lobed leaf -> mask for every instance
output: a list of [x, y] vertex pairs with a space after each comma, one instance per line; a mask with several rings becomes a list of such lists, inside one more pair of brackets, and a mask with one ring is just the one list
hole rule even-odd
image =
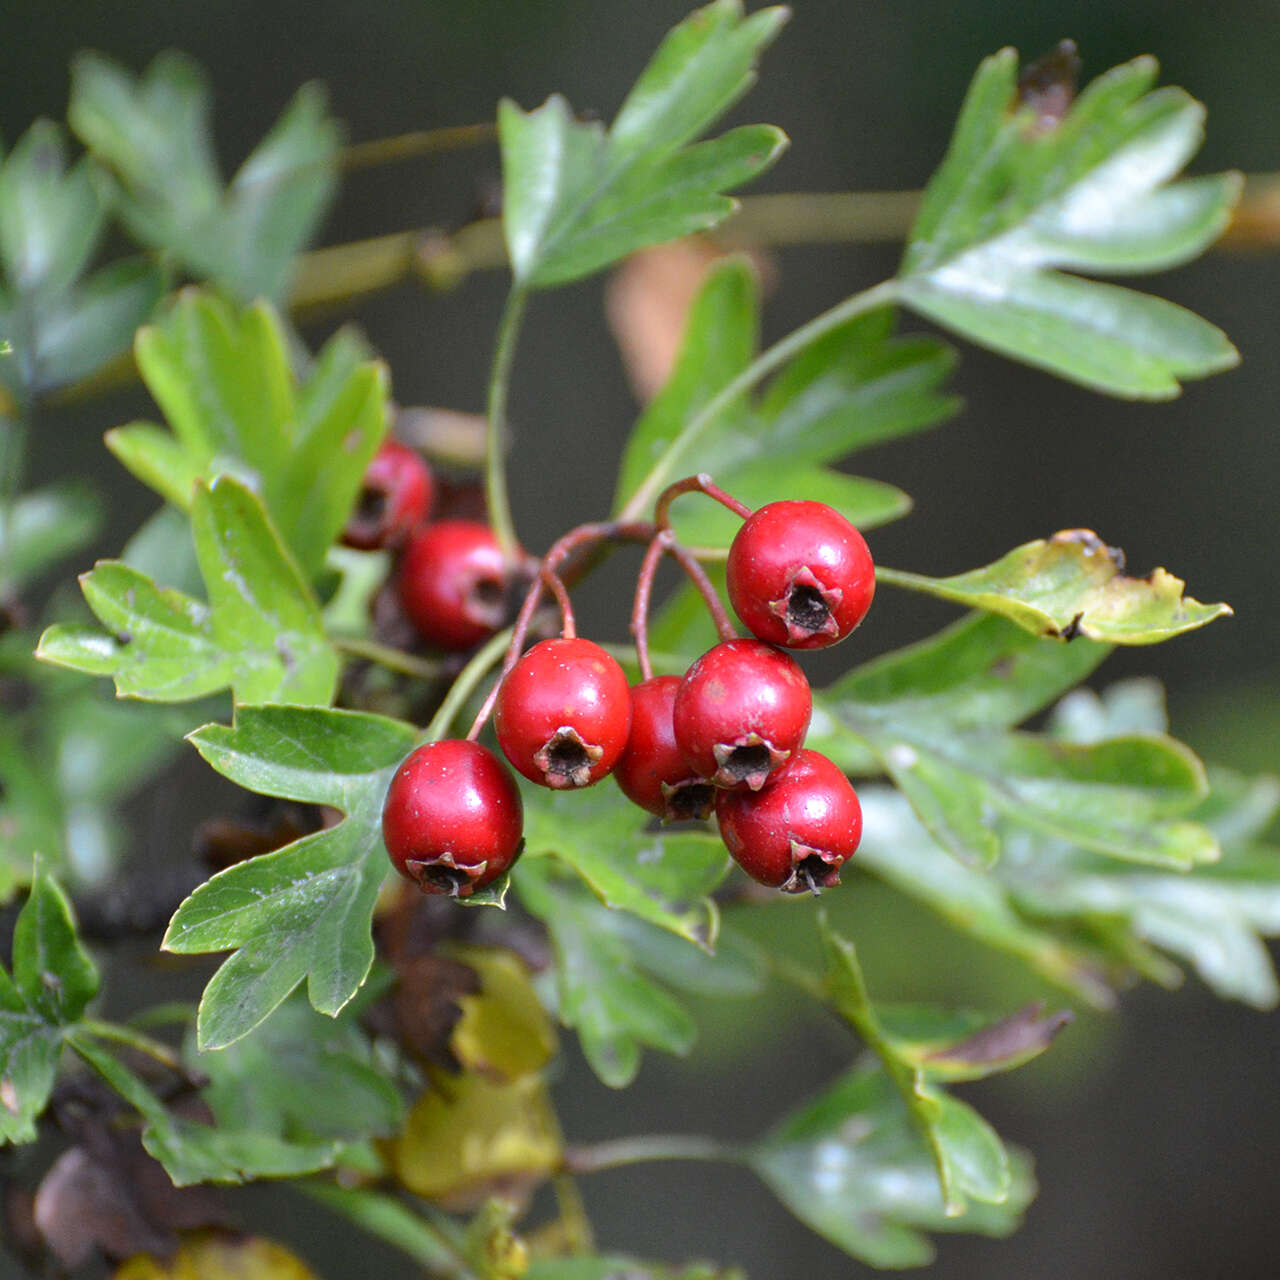
[[606, 907], [553, 859], [522, 859], [514, 876], [521, 903], [547, 926], [557, 956], [556, 973], [559, 1019], [577, 1031], [583, 1052], [598, 1077], [611, 1088], [628, 1086], [638, 1071], [642, 1046], [682, 1055], [691, 1050], [696, 1034], [695, 1023], [683, 1007], [645, 974], [614, 922], [626, 917]]
[[268, 1133], [217, 1128], [174, 1115], [134, 1073], [82, 1033], [74, 1033], [69, 1041], [74, 1049], [144, 1120], [142, 1139], [145, 1150], [162, 1164], [175, 1186], [181, 1187], [203, 1182], [239, 1183], [260, 1178], [294, 1177], [330, 1166], [339, 1152], [336, 1143], [290, 1143]]
[[[1029, 1159], [1016, 1152], [1009, 1156], [1004, 1194], [999, 1203], [969, 1202], [961, 1215], [948, 1215], [927, 1142], [915, 1131], [901, 1098], [882, 1069], [874, 1068], [850, 1072], [817, 1098], [798, 1109], [748, 1152], [750, 1164], [783, 1203], [805, 1224], [839, 1248], [874, 1267], [891, 1268], [926, 1265], [935, 1255], [926, 1231], [968, 1231], [1001, 1237], [1015, 1230], [1035, 1190]], [[959, 1104], [944, 1110], [944, 1139], [950, 1159], [963, 1173], [966, 1184], [991, 1189], [993, 1171], [987, 1134], [970, 1126], [973, 1113]]]
[[31, 891], [17, 919], [12, 937], [12, 977], [0, 966], [0, 1142], [30, 1142], [36, 1138], [35, 1120], [45, 1107], [52, 1092], [65, 1028], [75, 1023], [98, 990], [99, 976], [96, 967], [79, 942], [68, 899], [37, 857], [32, 874]]
[[1224, 228], [1241, 187], [1238, 174], [1168, 185], [1199, 146], [1203, 133], [1203, 107], [1178, 89], [1151, 90], [1156, 72], [1155, 60], [1139, 57], [1090, 83], [1063, 119], [1047, 126], [1019, 104], [1016, 53], [1008, 48], [985, 60], [974, 77], [946, 157], [928, 187], [900, 269], [898, 296], [906, 306], [975, 342], [1109, 394], [1132, 398], [1166, 398], [1179, 394], [1179, 382], [1233, 366], [1239, 356], [1220, 330], [1181, 307], [1151, 296], [1062, 274], [1061, 268], [1114, 273], [1151, 271], [1177, 264], [1199, 254]]
[[339, 130], [326, 113], [323, 91], [316, 85], [303, 86], [230, 183], [224, 187], [215, 156], [210, 122], [211, 92], [201, 68], [185, 56], [171, 52], [160, 54], [142, 76], [136, 78], [101, 54], [83, 53], [73, 61], [69, 123], [98, 161], [112, 174], [119, 213], [131, 232], [145, 244], [173, 255], [195, 275], [210, 279], [243, 302], [262, 296], [281, 301], [287, 292], [294, 258], [313, 236], [336, 191]]
[[166, 318], [138, 333], [135, 352], [143, 379], [165, 415], [173, 433], [147, 422], [131, 423], [107, 433], [106, 444], [135, 475], [183, 510], [190, 508], [197, 480], [232, 470], [259, 494], [277, 530], [309, 578], [317, 576], [357, 497], [366, 468], [387, 430], [387, 377], [384, 365], [369, 360], [364, 345], [344, 331], [334, 336], [321, 351], [305, 381], [300, 382], [291, 370], [287, 336], [278, 314], [264, 301], [238, 311], [211, 293], [185, 290]]
[[222, 1048], [246, 1036], [306, 978], [311, 1004], [322, 1013], [337, 1015], [364, 982], [374, 958], [369, 919], [387, 868], [379, 818], [391, 775], [414, 744], [413, 727], [377, 716], [317, 708], [239, 707], [233, 727], [210, 725], [191, 735], [191, 741], [213, 767], [240, 784], [268, 794], [335, 806], [346, 815], [340, 824], [223, 871], [201, 886], [177, 909], [162, 946], [179, 953], [233, 950], [204, 991], [197, 1023], [201, 1049]]
[[1123, 551], [1107, 546], [1090, 530], [1064, 530], [1047, 539], [1026, 543], [984, 568], [941, 579], [894, 571], [891, 582], [973, 608], [1002, 614], [1033, 633], [1069, 640], [1082, 636], [1106, 643], [1135, 645], [1157, 643], [1233, 613], [1227, 604], [1205, 605], [1183, 595], [1184, 582], [1159, 567], [1143, 579], [1125, 576]]
[[[794, 358], [754, 406], [746, 397], [732, 404], [693, 438], [686, 428], [706, 405], [749, 365], [755, 354], [758, 335], [758, 286], [750, 263], [732, 257], [713, 267], [690, 310], [678, 358], [669, 380], [635, 426], [623, 457], [614, 507], [619, 512], [656, 497], [655, 475], [673, 479], [681, 468], [696, 465], [749, 506], [762, 505], [786, 493], [828, 502], [859, 527], [867, 528], [893, 520], [911, 509], [908, 496], [890, 485], [834, 472], [822, 466], [857, 449], [933, 425], [956, 410], [959, 402], [940, 391], [954, 361], [950, 351], [932, 339], [893, 338], [891, 310], [884, 308], [846, 323]], [[688, 499], [673, 507], [673, 523], [682, 540], [691, 545], [728, 547], [739, 521], [711, 502]]]
[[787, 12], [780, 8], [766, 9], [743, 19], [741, 0], [715, 0], [673, 29], [637, 82], [608, 133], [598, 124], [577, 122], [564, 99], [556, 95], [535, 111], [525, 112], [508, 100], [500, 105], [498, 123], [503, 162], [505, 233], [515, 281], [526, 286], [548, 287], [585, 276], [639, 248], [710, 227], [731, 213], [736, 204], [721, 193], [758, 175], [777, 157], [786, 141], [781, 131], [765, 126], [738, 128], [712, 141], [686, 147], [752, 85], [756, 58], [778, 32]]
[[209, 593], [208, 605], [178, 591], [159, 588], [145, 575], [120, 562], [102, 562], [80, 580], [87, 602], [110, 634], [78, 626], [54, 625], [44, 632], [36, 655], [44, 661], [92, 674], [113, 676], [118, 695], [161, 701], [188, 701], [230, 686], [237, 701], [248, 703], [276, 701], [328, 704], [336, 687], [339, 662], [326, 638], [318, 604], [274, 530], [257, 496], [227, 475], [196, 487], [191, 511], [196, 556]]

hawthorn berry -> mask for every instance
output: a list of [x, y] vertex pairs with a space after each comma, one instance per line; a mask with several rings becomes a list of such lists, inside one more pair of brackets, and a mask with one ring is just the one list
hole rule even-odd
[[414, 450], [394, 441], [385, 441], [366, 469], [356, 505], [343, 531], [342, 540], [346, 545], [362, 550], [374, 550], [399, 544], [426, 519], [433, 505], [435, 493], [434, 476], [425, 460]]
[[674, 736], [687, 763], [696, 774], [709, 779], [719, 788], [758, 790], [773, 771], [801, 746], [811, 717], [812, 699], [808, 681], [795, 661], [776, 647], [751, 638], [723, 641], [702, 655], [687, 671], [676, 694], [673, 712]]
[[467, 650], [489, 637], [503, 624], [512, 569], [490, 528], [479, 521], [447, 520], [428, 525], [410, 539], [402, 556], [396, 585], [402, 607], [423, 638], [435, 648], [452, 651]]
[[499, 759], [483, 745], [467, 740], [439, 740], [415, 749], [403, 762], [390, 783], [382, 814], [383, 839], [394, 867], [427, 893], [466, 897], [505, 873], [522, 849], [523, 805], [515, 780]]
[[557, 789], [590, 786], [611, 771], [626, 746], [632, 719], [631, 696], [626, 677], [616, 660], [598, 645], [583, 638], [559, 638], [542, 641], [529, 650], [504, 678], [495, 704], [494, 723], [501, 750], [515, 769], [535, 783]]
[[855, 790], [843, 772], [824, 755], [809, 749], [801, 749], [757, 792], [720, 791], [716, 801], [716, 815], [721, 836], [734, 860], [756, 881], [791, 893], [838, 885], [840, 867], [857, 850], [862, 830], [861, 808]]
[[614, 769], [614, 777], [622, 791], [633, 803], [666, 821], [708, 817], [713, 807], [715, 790], [710, 782], [692, 772], [675, 740], [673, 718], [675, 698], [681, 682], [678, 676], [668, 675], [647, 680], [631, 688], [632, 722], [626, 748]]
[[726, 569], [728, 591], [733, 607], [746, 627], [761, 640], [800, 649], [823, 648], [839, 642], [859, 625], [871, 604], [875, 585], [874, 564], [862, 534], [846, 519], [827, 504], [811, 501], [780, 501], [763, 506], [746, 519], [730, 547]]

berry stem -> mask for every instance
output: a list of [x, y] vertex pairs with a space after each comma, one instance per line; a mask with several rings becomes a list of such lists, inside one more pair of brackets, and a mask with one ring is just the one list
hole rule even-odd
[[561, 577], [549, 568], [542, 568], [539, 573], [544, 584], [555, 598], [562, 619], [561, 634], [563, 638], [576, 638], [576, 622], [570, 598], [566, 587]]
[[710, 578], [695, 556], [679, 543], [673, 541], [670, 548], [672, 555], [699, 591], [716, 627], [719, 638], [723, 641], [738, 638], [738, 634]]
[[670, 527], [669, 508], [675, 498], [689, 492], [700, 492], [712, 498], [744, 520], [752, 514], [751, 510], [718, 486], [708, 473], [702, 472], [675, 482], [667, 487], [658, 498], [655, 507], [655, 522], [661, 530]]
[[648, 642], [648, 617], [653, 584], [658, 564], [673, 540], [669, 530], [662, 530], [652, 539], [647, 548], [637, 577], [630, 628], [634, 639], [637, 660], [642, 681], [649, 681], [654, 677]]
[[639, 1163], [663, 1160], [687, 1160], [737, 1162], [743, 1158], [739, 1149], [708, 1136], [675, 1134], [642, 1135], [569, 1148], [564, 1152], [563, 1165], [566, 1171], [576, 1174], [592, 1173]]
[[339, 651], [357, 658], [362, 658], [402, 674], [422, 679], [432, 679], [442, 673], [443, 664], [438, 661], [417, 656], [394, 647], [364, 638], [330, 635], [329, 642]]
[[485, 487], [489, 521], [496, 539], [508, 561], [515, 563], [520, 556], [510, 505], [506, 475], [507, 411], [511, 372], [518, 333], [527, 302], [527, 292], [514, 287], [508, 296], [499, 325], [488, 390]]
[[899, 287], [897, 279], [890, 279], [848, 298], [800, 327], [764, 351], [744, 370], [727, 384], [693, 416], [680, 434], [671, 442], [619, 513], [621, 519], [633, 518], [648, 508], [661, 492], [669, 476], [698, 441], [732, 404], [800, 352], [848, 320], [896, 300]]
[[429, 724], [417, 740], [419, 745], [446, 737], [454, 719], [488, 672], [504, 653], [511, 638], [513, 629], [509, 628], [494, 635], [468, 662], [453, 682]]

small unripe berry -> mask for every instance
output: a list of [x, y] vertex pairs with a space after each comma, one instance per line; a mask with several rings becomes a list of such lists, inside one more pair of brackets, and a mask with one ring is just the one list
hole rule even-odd
[[517, 858], [522, 846], [523, 807], [517, 783], [503, 764], [486, 747], [468, 740], [441, 740], [419, 747], [404, 760], [390, 784], [382, 815], [383, 839], [394, 867], [428, 893], [465, 897], [501, 876]]
[[838, 885], [840, 867], [857, 850], [862, 830], [861, 808], [856, 792], [843, 772], [830, 760], [814, 750], [802, 749], [757, 792], [719, 792], [715, 810], [721, 835], [734, 860], [756, 881], [791, 893]]
[[425, 640], [436, 648], [451, 651], [468, 650], [489, 637], [501, 626], [505, 618], [511, 568], [489, 526], [477, 521], [449, 520], [428, 525], [408, 541], [399, 568], [396, 587], [403, 609]]
[[751, 639], [736, 639], [720, 643], [702, 655], [686, 673], [677, 692], [673, 712], [674, 736], [690, 768], [698, 775], [710, 779], [717, 787], [758, 790], [804, 741], [813, 704], [807, 679], [793, 659], [773, 646]]
[[667, 675], [645, 681], [631, 688], [632, 724], [626, 749], [615, 768], [614, 777], [624, 794], [635, 804], [666, 821], [707, 817], [713, 808], [715, 789], [711, 783], [693, 773], [676, 743], [673, 722], [674, 701], [681, 682], [679, 676]]
[[875, 586], [874, 563], [861, 533], [829, 505], [810, 501], [778, 501], [761, 508], [746, 519], [730, 547], [726, 569], [729, 597], [743, 624], [760, 639], [793, 648], [810, 649], [831, 646], [848, 635], [860, 624], [872, 601]]
[[356, 505], [343, 531], [342, 540], [347, 545], [364, 551], [399, 545], [419, 525], [426, 519], [433, 505], [435, 490], [434, 477], [426, 461], [414, 450], [394, 441], [385, 441], [366, 469]]
[[494, 709], [494, 725], [500, 746], [511, 765], [535, 783], [557, 789], [590, 786], [611, 771], [625, 748], [631, 724], [631, 698], [625, 675], [613, 656], [589, 640], [565, 637], [542, 641], [527, 652], [504, 678]]

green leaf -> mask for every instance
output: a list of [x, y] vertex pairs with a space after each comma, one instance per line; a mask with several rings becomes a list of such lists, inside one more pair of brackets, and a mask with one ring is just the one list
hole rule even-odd
[[277, 313], [262, 301], [239, 312], [212, 294], [187, 289], [163, 321], [140, 331], [135, 348], [142, 377], [172, 427], [172, 435], [151, 423], [135, 422], [107, 433], [107, 445], [134, 474], [180, 508], [191, 506], [194, 480], [234, 468], [261, 497], [278, 531], [310, 579], [318, 574], [357, 497], [366, 468], [387, 430], [387, 377], [384, 365], [368, 360], [364, 346], [345, 331], [334, 336], [321, 351], [305, 382], [299, 383], [289, 365], [287, 336]]
[[71, 1047], [144, 1119], [142, 1138], [144, 1148], [163, 1165], [174, 1185], [180, 1187], [202, 1182], [238, 1183], [259, 1178], [294, 1177], [330, 1166], [339, 1152], [335, 1143], [292, 1144], [267, 1133], [217, 1128], [175, 1116], [134, 1073], [81, 1032], [70, 1036]]
[[969, 619], [927, 641], [862, 667], [814, 699], [820, 714], [810, 743], [841, 761], [867, 748], [904, 793], [930, 832], [959, 859], [990, 865], [1001, 853], [1001, 821], [1010, 819], [1118, 858], [1182, 868], [1217, 857], [1217, 844], [1206, 828], [1182, 817], [1206, 792], [1202, 765], [1184, 746], [1159, 735], [1132, 735], [1089, 744], [1064, 744], [1034, 734], [1005, 731], [1086, 674], [1106, 655], [1105, 647], [1082, 640], [1066, 647], [1019, 635], [1009, 623]]
[[66, 1025], [76, 1021], [99, 988], [98, 970], [78, 940], [69, 902], [60, 887], [36, 859], [30, 895], [17, 920], [13, 938], [13, 984], [29, 1010], [53, 1025]]
[[222, 1048], [257, 1027], [305, 977], [313, 1007], [335, 1017], [364, 982], [374, 957], [369, 928], [374, 903], [388, 866], [381, 838], [381, 810], [391, 775], [414, 744], [413, 727], [377, 716], [312, 708], [239, 708], [233, 728], [210, 725], [191, 735], [191, 741], [214, 768], [242, 786], [269, 795], [334, 806], [347, 815], [341, 824], [221, 872], [199, 888], [179, 907], [162, 944], [171, 952], [194, 953], [235, 949], [207, 986], [200, 1008], [198, 1030], [201, 1049]]
[[209, 119], [211, 95], [204, 75], [194, 62], [173, 52], [159, 55], [139, 79], [99, 54], [81, 54], [73, 63], [69, 123], [86, 145], [115, 178], [116, 202], [127, 227], [142, 242], [172, 254], [195, 275], [209, 278], [244, 302], [262, 295], [280, 302], [287, 292], [293, 260], [314, 234], [335, 192], [339, 129], [326, 115], [323, 90], [312, 84], [303, 87], [228, 186], [224, 187], [215, 158]]
[[68, 169], [62, 132], [56, 125], [42, 120], [31, 126], [0, 169], [0, 260], [5, 286], [0, 291], [0, 340], [12, 348], [11, 358], [0, 361], [0, 380], [29, 397], [88, 375], [127, 348], [135, 330], [153, 311], [164, 289], [164, 274], [156, 263], [137, 259], [114, 263], [83, 282], [79, 279], [97, 249], [106, 214], [87, 158]]
[[[543, 788], [525, 792], [525, 848], [521, 867], [541, 854], [553, 853], [579, 875], [606, 906], [627, 912], [709, 949], [714, 942], [718, 919], [709, 896], [728, 871], [728, 856], [721, 842], [709, 832], [648, 833], [637, 823], [635, 814], [607, 789], [572, 795]], [[517, 869], [516, 880], [519, 887], [522, 872]]]
[[[729, 406], [697, 436], [696, 465], [747, 505], [758, 506], [787, 494], [832, 504], [860, 528], [892, 521], [910, 509], [910, 498], [891, 485], [836, 473], [817, 465], [839, 459], [853, 450], [930, 426], [955, 411], [959, 401], [940, 392], [954, 362], [951, 352], [933, 339], [894, 339], [891, 309], [883, 308], [842, 325], [789, 363], [754, 407], [745, 399]], [[668, 476], [696, 463], [685, 427], [713, 397], [747, 367], [755, 355], [758, 333], [758, 286], [749, 262], [731, 258], [713, 268], [692, 306], [678, 358], [668, 382], [637, 423], [623, 457], [614, 509], [619, 512], [649, 487], [655, 466]], [[739, 523], [732, 514], [706, 500], [689, 498], [673, 507], [673, 523], [681, 539], [691, 545], [727, 547]]]
[[266, 1024], [228, 1048], [197, 1055], [192, 1064], [210, 1080], [201, 1095], [210, 1107], [220, 1129], [264, 1134], [294, 1143], [322, 1141], [355, 1141], [392, 1134], [403, 1120], [405, 1109], [399, 1091], [383, 1069], [373, 1061], [371, 1046], [350, 1016], [335, 1021], [316, 1013], [297, 997], [286, 1002]]
[[0, 1143], [33, 1141], [36, 1136], [35, 1120], [44, 1109], [54, 1086], [64, 1027], [74, 1023], [98, 989], [98, 972], [78, 940], [69, 904], [61, 888], [37, 858], [33, 872], [31, 892], [18, 917], [13, 934], [13, 977], [0, 966]]
[[317, 602], [272, 527], [256, 495], [227, 475], [196, 487], [191, 516], [196, 554], [210, 597], [207, 605], [179, 592], [158, 588], [148, 577], [119, 562], [102, 562], [80, 580], [87, 602], [111, 635], [80, 627], [55, 625], [45, 632], [36, 655], [43, 660], [92, 674], [113, 675], [118, 695], [170, 702], [202, 697], [230, 685], [237, 702], [290, 701], [305, 704], [328, 704], [336, 686], [339, 662], [325, 635]]
[[929, 1083], [925, 1067], [903, 1052], [884, 1028], [869, 995], [853, 943], [832, 931], [823, 912], [819, 918], [826, 963], [826, 983], [831, 1003], [876, 1056], [934, 1157], [946, 1213], [950, 1218], [966, 1213], [969, 1197], [985, 1203], [1002, 1204], [1008, 1197], [1012, 1186], [1008, 1156], [996, 1133], [971, 1109]]
[[1067, 1010], [1044, 1016], [1042, 1002], [1033, 1002], [1005, 1018], [993, 1019], [988, 1015], [922, 1005], [876, 1004], [875, 1011], [881, 1030], [892, 1044], [895, 1054], [928, 1077], [946, 1082], [974, 1080], [1019, 1067], [1045, 1051], [1073, 1017]]
[[610, 1087], [623, 1088], [636, 1077], [643, 1045], [680, 1055], [690, 1052], [696, 1035], [695, 1023], [685, 1009], [643, 973], [614, 924], [620, 913], [608, 909], [552, 858], [524, 859], [518, 864], [515, 881], [522, 904], [548, 927], [555, 950], [559, 1014], [562, 1023], [577, 1030], [585, 1057], [601, 1080]]
[[858, 788], [864, 816], [864, 831], [858, 854], [859, 866], [925, 905], [955, 928], [992, 947], [1014, 955], [1046, 979], [1098, 1007], [1109, 1008], [1115, 999], [1108, 979], [1108, 957], [1100, 955], [1090, 939], [1074, 936], [1068, 926], [1024, 915], [1001, 875], [1005, 862], [999, 863], [993, 872], [962, 865], [931, 836], [899, 792], [879, 785]]
[[786, 143], [782, 132], [767, 126], [737, 128], [713, 141], [687, 147], [752, 85], [756, 58], [777, 33], [787, 13], [782, 8], [766, 9], [744, 19], [740, 0], [716, 0], [673, 29], [635, 85], [607, 135], [600, 125], [578, 123], [564, 99], [554, 95], [539, 109], [527, 113], [508, 100], [500, 105], [498, 122], [503, 161], [505, 234], [515, 280], [525, 286], [548, 287], [587, 275], [641, 247], [712, 227], [735, 209], [735, 203], [721, 193], [767, 169]]
[[1002, 614], [1033, 633], [1069, 640], [1081, 635], [1105, 643], [1138, 645], [1157, 643], [1233, 613], [1227, 604], [1206, 605], [1182, 595], [1185, 583], [1159, 567], [1143, 579], [1125, 576], [1123, 551], [1107, 546], [1089, 530], [1068, 530], [1015, 548], [999, 560], [980, 569], [941, 579], [894, 571], [889, 582], [964, 605]]
[[[831, 1243], [872, 1266], [890, 1268], [925, 1265], [935, 1256], [926, 1231], [965, 1231], [1001, 1237], [1014, 1231], [1035, 1190], [1028, 1159], [1015, 1151], [1008, 1158], [1006, 1191], [1000, 1204], [971, 1200], [961, 1215], [947, 1215], [929, 1147], [914, 1127], [900, 1096], [880, 1068], [852, 1072], [790, 1116], [748, 1154], [751, 1166], [795, 1215]], [[990, 1188], [994, 1168], [987, 1130], [968, 1108], [951, 1100], [943, 1107], [941, 1127], [947, 1154], [968, 1185]]]
[[1203, 108], [1179, 89], [1151, 90], [1157, 70], [1154, 60], [1139, 57], [1090, 83], [1060, 123], [1038, 127], [1031, 109], [1019, 109], [1016, 53], [1009, 48], [983, 61], [970, 88], [946, 158], [929, 184], [900, 270], [898, 295], [906, 305], [975, 342], [1115, 396], [1159, 399], [1178, 395], [1180, 382], [1235, 365], [1239, 356], [1221, 331], [1181, 307], [1141, 293], [1061, 274], [1061, 268], [1122, 274], [1163, 269], [1198, 255], [1223, 230], [1240, 189], [1238, 174], [1169, 185], [1203, 140]]
[[81, 160], [68, 171], [63, 131], [58, 125], [44, 119], [36, 121], [16, 144], [0, 171], [0, 264], [10, 289], [31, 296], [54, 293], [69, 287], [85, 269], [100, 239], [105, 215], [87, 160]]
[[46, 568], [85, 545], [96, 535], [102, 519], [102, 503], [97, 493], [86, 484], [72, 481], [28, 491], [18, 496], [0, 512], [0, 566], [5, 576], [0, 582], [0, 594], [12, 593], [36, 577]]

